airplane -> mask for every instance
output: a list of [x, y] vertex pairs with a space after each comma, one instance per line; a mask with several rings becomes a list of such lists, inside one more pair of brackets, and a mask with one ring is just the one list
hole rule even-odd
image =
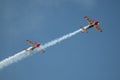
[[[31, 47], [25, 50], [28, 51], [32, 51], [36, 48], [40, 47], [41, 45], [41, 44], [34, 42], [30, 40], [26, 40], [26, 41]], [[43, 53], [46, 51], [42, 49], [41, 50], [40, 48], [40, 52]]]
[[87, 32], [87, 30], [93, 27], [97, 30], [97, 31], [102, 32], [102, 29], [97, 25], [99, 25], [99, 21], [93, 20], [91, 19], [87, 16], [84, 17], [85, 19], [89, 24], [88, 26], [84, 27], [81, 28], [83, 32]]

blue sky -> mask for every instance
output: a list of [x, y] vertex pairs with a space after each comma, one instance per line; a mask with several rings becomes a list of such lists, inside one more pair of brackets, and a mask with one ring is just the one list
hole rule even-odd
[[54, 46], [47, 48], [45, 54], [40, 54], [38, 53], [23, 60], [13, 64], [7, 67], [0, 71], [0, 79], [3, 80], [120, 80], [120, 48], [120, 29], [119, 25], [120, 13], [119, 9], [120, 5], [120, 1], [118, 0], [81, 0], [18, 0], [0, 0], [0, 43], [1, 47], [0, 52], [0, 61], [7, 57], [13, 55], [18, 52], [30, 46], [26, 44], [26, 39], [30, 39], [34, 41], [39, 42], [43, 44], [50, 41], [76, 30], [81, 26], [86, 26], [87, 22], [84, 20], [84, 16], [88, 15], [89, 17], [100, 21], [100, 25], [103, 30], [102, 34], [98, 32], [94, 29], [90, 29], [88, 33], [81, 33], [74, 36]]

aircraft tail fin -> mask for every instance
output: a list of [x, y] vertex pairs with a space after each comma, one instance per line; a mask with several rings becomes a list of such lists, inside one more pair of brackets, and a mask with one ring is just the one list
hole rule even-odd
[[86, 30], [83, 26], [82, 28], [81, 26], [82, 32], [86, 32], [87, 33], [88, 32], [87, 29]]

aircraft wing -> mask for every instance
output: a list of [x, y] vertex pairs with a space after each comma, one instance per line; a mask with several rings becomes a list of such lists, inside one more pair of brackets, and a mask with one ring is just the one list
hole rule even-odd
[[93, 21], [94, 20], [92, 20], [87, 16], [84, 17], [89, 24], [92, 25]]
[[45, 53], [45, 50], [41, 49], [40, 51], [41, 53]]
[[36, 43], [29, 40], [26, 40], [28, 44], [32, 46], [32, 47], [36, 47]]
[[95, 28], [100, 32], [102, 32], [102, 30], [98, 25], [94, 25], [94, 29]]

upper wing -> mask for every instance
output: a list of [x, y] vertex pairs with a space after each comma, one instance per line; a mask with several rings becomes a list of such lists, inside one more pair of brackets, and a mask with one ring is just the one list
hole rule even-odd
[[36, 47], [36, 43], [31, 41], [32, 40], [26, 40], [30, 46], [31, 44], [32, 47]]
[[102, 32], [102, 30], [98, 25], [94, 25], [94, 29], [95, 28], [100, 32]]
[[94, 20], [92, 20], [87, 16], [84, 17], [89, 24], [92, 25], [93, 21]]

